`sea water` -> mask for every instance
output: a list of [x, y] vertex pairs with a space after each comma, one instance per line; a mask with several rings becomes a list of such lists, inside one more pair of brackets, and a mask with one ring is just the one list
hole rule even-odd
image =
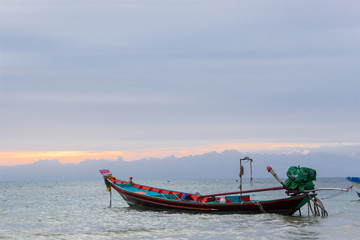
[[[100, 179], [96, 181], [26, 182], [0, 182], [0, 239], [283, 239], [360, 239], [360, 200], [354, 190], [331, 199], [336, 192], [327, 191], [319, 192], [319, 196], [329, 214], [329, 217], [321, 217], [307, 216], [307, 207], [303, 207], [301, 216], [297, 213], [293, 216], [287, 216], [276, 214], [216, 214], [142, 210], [130, 208], [114, 190], [112, 194], [112, 208], [109, 207], [110, 195], [105, 189], [104, 181]], [[162, 188], [188, 192], [198, 192], [205, 194], [232, 191], [238, 191], [239, 183], [236, 179], [180, 180], [134, 180], [134, 182]], [[320, 178], [315, 182], [317, 187], [338, 187], [343, 188], [351, 186], [344, 178]], [[243, 189], [252, 189], [279, 186], [275, 179], [254, 179], [254, 185], [250, 186], [248, 181], [243, 185]], [[285, 197], [284, 190], [269, 192], [260, 192], [251, 194], [251, 198], [258, 200]]]

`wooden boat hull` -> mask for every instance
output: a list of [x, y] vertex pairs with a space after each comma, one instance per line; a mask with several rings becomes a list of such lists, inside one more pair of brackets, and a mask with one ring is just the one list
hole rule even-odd
[[287, 215], [292, 215], [310, 200], [309, 195], [301, 195], [280, 199], [265, 201], [249, 201], [238, 203], [203, 203], [192, 201], [181, 201], [177, 199], [167, 199], [157, 198], [129, 191], [111, 182], [111, 187], [116, 190], [129, 205], [130, 206], [144, 207], [162, 210], [173, 210], [205, 212], [214, 212], [223, 213], [230, 212], [247, 214], [262, 213], [277, 213]]

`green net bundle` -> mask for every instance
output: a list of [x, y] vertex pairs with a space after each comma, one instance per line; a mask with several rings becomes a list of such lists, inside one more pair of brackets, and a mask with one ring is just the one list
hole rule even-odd
[[314, 185], [313, 181], [316, 180], [316, 170], [310, 168], [293, 166], [288, 169], [287, 174], [288, 178], [284, 183], [287, 188], [294, 190], [298, 190], [301, 192], [305, 190], [310, 190], [314, 189]]

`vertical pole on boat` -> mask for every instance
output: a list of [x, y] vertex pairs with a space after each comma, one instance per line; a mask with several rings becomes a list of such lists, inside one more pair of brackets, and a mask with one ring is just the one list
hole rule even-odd
[[112, 192], [110, 187], [110, 201], [109, 208], [113, 207], [112, 206]]

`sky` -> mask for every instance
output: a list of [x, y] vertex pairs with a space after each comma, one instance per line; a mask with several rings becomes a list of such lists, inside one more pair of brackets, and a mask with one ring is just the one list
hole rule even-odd
[[191, 0], [109, 0], [105, 1], [95, 0], [0, 0], [0, 166], [35, 162], [39, 159], [58, 159], [64, 162], [76, 162], [86, 159], [117, 159], [120, 155], [126, 160], [157, 157], [178, 156], [230, 149], [249, 151], [282, 151], [286, 152], [345, 151], [349, 154], [360, 153], [360, 79], [360, 2], [356, 0], [341, 1], [229, 0]]

